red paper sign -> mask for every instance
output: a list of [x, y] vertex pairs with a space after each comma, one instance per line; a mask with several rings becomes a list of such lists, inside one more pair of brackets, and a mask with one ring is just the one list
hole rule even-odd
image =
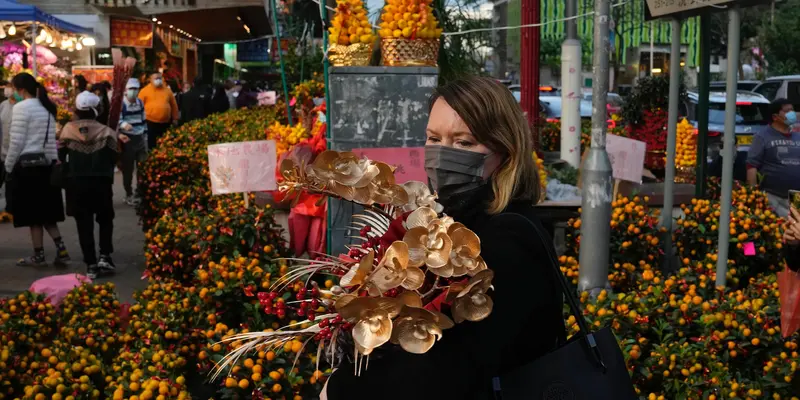
[[385, 163], [396, 168], [395, 173], [397, 185], [410, 181], [414, 181], [427, 182], [427, 175], [424, 168], [424, 147], [417, 148], [364, 148], [351, 150], [360, 157], [366, 157], [372, 160]]
[[110, 23], [111, 43], [111, 47], [128, 47], [149, 48], [153, 48], [153, 24], [149, 22], [119, 19], [112, 18]]
[[276, 162], [276, 146], [274, 141], [254, 141], [208, 145], [208, 161], [213, 195], [232, 193], [275, 190], [277, 188], [275, 172]]
[[104, 81], [113, 82], [113, 67], [104, 67], [98, 68], [94, 67], [72, 66], [72, 75], [80, 75], [84, 76], [89, 83], [96, 83]]
[[747, 242], [743, 244], [743, 249], [745, 257], [746, 256], [755, 256], [756, 254], [755, 246], [753, 242]]

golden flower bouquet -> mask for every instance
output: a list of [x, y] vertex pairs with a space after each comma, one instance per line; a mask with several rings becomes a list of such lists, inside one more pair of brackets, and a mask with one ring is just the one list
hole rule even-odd
[[[493, 274], [481, 257], [480, 239], [475, 233], [446, 215], [440, 215], [441, 207], [423, 182], [408, 182], [402, 185], [396, 184], [393, 168], [384, 163], [357, 157], [354, 153], [326, 150], [311, 162], [309, 153], [293, 152], [281, 162], [279, 189], [291, 197], [303, 192], [347, 200], [365, 206], [364, 214], [354, 215], [352, 229], [359, 231], [359, 244], [350, 246], [347, 253], [338, 256], [322, 255], [313, 260], [290, 259], [295, 264], [265, 292], [257, 294], [264, 312], [282, 317], [291, 313], [307, 320], [266, 332], [249, 332], [227, 338], [223, 342], [243, 343], [219, 361], [215, 378], [249, 352], [274, 350], [293, 340], [302, 340], [304, 347], [314, 340], [319, 356], [324, 348], [330, 364], [336, 364], [337, 354], [353, 354], [356, 373], [360, 372], [363, 361], [377, 348], [390, 342], [411, 353], [421, 354], [430, 350], [446, 329], [465, 321], [479, 321], [491, 314], [493, 303], [487, 292], [491, 287]], [[299, 283], [305, 286], [293, 299], [283, 290]], [[352, 337], [352, 352], [338, 348], [344, 335]], [[338, 285], [319, 284], [332, 277], [338, 277]]]

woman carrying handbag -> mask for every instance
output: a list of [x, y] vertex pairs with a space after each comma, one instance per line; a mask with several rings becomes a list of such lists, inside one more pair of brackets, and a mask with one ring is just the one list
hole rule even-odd
[[45, 89], [30, 74], [20, 73], [11, 80], [15, 93], [23, 99], [16, 104], [13, 109], [9, 148], [5, 163], [7, 174], [9, 206], [8, 210], [12, 215], [15, 228], [26, 227], [30, 229], [34, 252], [33, 256], [19, 260], [17, 266], [43, 266], [47, 264], [43, 244], [43, 234], [45, 229], [53, 240], [57, 251], [55, 265], [64, 265], [71, 259], [62, 239], [57, 224], [65, 219], [61, 189], [50, 184], [53, 166], [57, 159], [55, 131], [56, 106], [50, 100]]

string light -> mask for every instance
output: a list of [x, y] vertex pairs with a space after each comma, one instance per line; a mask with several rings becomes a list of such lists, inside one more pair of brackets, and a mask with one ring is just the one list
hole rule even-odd
[[16, 33], [16, 27], [14, 23], [12, 23], [12, 24], [8, 31], [8, 35], [14, 36]]

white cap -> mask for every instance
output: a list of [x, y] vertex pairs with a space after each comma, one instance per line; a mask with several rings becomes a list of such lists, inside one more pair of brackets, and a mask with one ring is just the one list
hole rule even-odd
[[101, 100], [98, 96], [91, 92], [87, 91], [82, 91], [76, 98], [75, 104], [77, 109], [82, 111], [91, 110], [95, 110], [95, 112], [101, 101]]
[[140, 88], [140, 82], [135, 78], [131, 78], [127, 81], [126, 88], [126, 89], [135, 88]]

